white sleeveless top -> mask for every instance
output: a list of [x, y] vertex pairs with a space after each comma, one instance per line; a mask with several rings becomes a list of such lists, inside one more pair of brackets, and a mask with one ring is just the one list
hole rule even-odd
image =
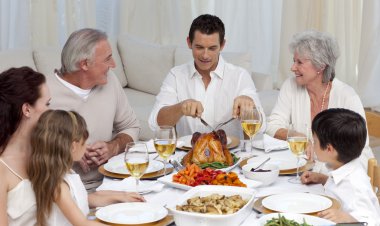
[[[64, 178], [65, 182], [69, 185], [71, 195], [73, 199], [84, 215], [87, 216], [89, 212], [88, 199], [88, 197], [87, 192], [80, 178], [79, 174], [73, 173], [69, 173], [71, 174], [66, 174]], [[72, 225], [66, 218], [58, 207], [54, 202], [52, 211], [48, 219], [47, 220], [47, 225], [52, 226], [70, 226]]]
[[28, 179], [24, 179], [12, 169], [0, 158], [0, 162], [6, 166], [11, 172], [21, 180], [13, 189], [8, 192], [7, 197], [7, 204], [8, 226], [31, 226], [35, 225], [36, 221], [36, 202], [34, 192], [31, 184]]

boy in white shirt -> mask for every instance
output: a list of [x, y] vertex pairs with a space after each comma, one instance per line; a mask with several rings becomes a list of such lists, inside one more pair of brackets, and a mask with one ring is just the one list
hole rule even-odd
[[316, 116], [312, 123], [312, 128], [314, 143], [313, 147], [316, 158], [320, 161], [325, 163], [331, 170], [328, 175], [312, 172], [305, 172], [301, 177], [302, 183], [307, 184], [320, 183], [324, 185], [325, 191], [328, 196], [338, 199], [342, 205], [341, 209], [331, 209], [319, 212], [319, 216], [328, 219], [337, 223], [352, 222], [366, 222], [370, 225], [380, 225], [380, 209], [378, 200], [372, 189], [368, 175], [360, 165], [359, 157], [366, 141], [367, 134], [365, 121], [360, 115], [350, 110], [336, 108], [323, 111]]

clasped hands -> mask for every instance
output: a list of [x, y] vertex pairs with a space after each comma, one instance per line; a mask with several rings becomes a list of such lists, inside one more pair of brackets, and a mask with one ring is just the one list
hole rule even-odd
[[[183, 115], [187, 116], [196, 117], [201, 117], [202, 113], [203, 113], [204, 109], [201, 102], [193, 99], [188, 99], [184, 101], [183, 101], [181, 105], [181, 110]], [[241, 114], [239, 113], [243, 111], [246, 109], [251, 109], [255, 106], [254, 101], [250, 97], [243, 95], [239, 96], [234, 99], [232, 114], [233, 117], [236, 118]]]
[[91, 144], [87, 145], [85, 154], [83, 156], [79, 163], [81, 167], [84, 172], [89, 172], [92, 167], [97, 167], [101, 165], [107, 161], [113, 156], [114, 156], [114, 148], [113, 146], [110, 142], [98, 141]]

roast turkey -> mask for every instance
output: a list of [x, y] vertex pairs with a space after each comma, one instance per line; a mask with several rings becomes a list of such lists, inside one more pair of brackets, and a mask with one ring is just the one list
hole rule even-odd
[[187, 153], [184, 157], [182, 163], [186, 165], [186, 164], [190, 163], [201, 164], [215, 162], [223, 163], [230, 166], [233, 165], [233, 158], [230, 152], [227, 148], [227, 137], [225, 131], [220, 129], [220, 130], [202, 134], [198, 132], [193, 134], [191, 142], [192, 146], [192, 150]]

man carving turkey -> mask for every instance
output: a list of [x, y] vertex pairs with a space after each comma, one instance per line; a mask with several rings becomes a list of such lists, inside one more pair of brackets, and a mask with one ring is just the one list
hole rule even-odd
[[[262, 109], [257, 95], [255, 86], [248, 72], [242, 68], [233, 65], [226, 62], [220, 54], [226, 42], [224, 38], [225, 31], [223, 22], [216, 16], [206, 14], [198, 17], [192, 22], [187, 40], [188, 47], [192, 50], [194, 60], [186, 64], [172, 68], [164, 81], [160, 92], [156, 98], [156, 102], [151, 113], [149, 120], [150, 127], [154, 130], [161, 125], [176, 125], [178, 136], [190, 135], [197, 131], [202, 132], [210, 132], [207, 128], [203, 126], [198, 118], [202, 116], [202, 118], [214, 127], [219, 123], [228, 120], [231, 116], [236, 118], [242, 110], [256, 106]], [[223, 128], [229, 136], [236, 136], [242, 138], [242, 132], [239, 121], [235, 120]]]

